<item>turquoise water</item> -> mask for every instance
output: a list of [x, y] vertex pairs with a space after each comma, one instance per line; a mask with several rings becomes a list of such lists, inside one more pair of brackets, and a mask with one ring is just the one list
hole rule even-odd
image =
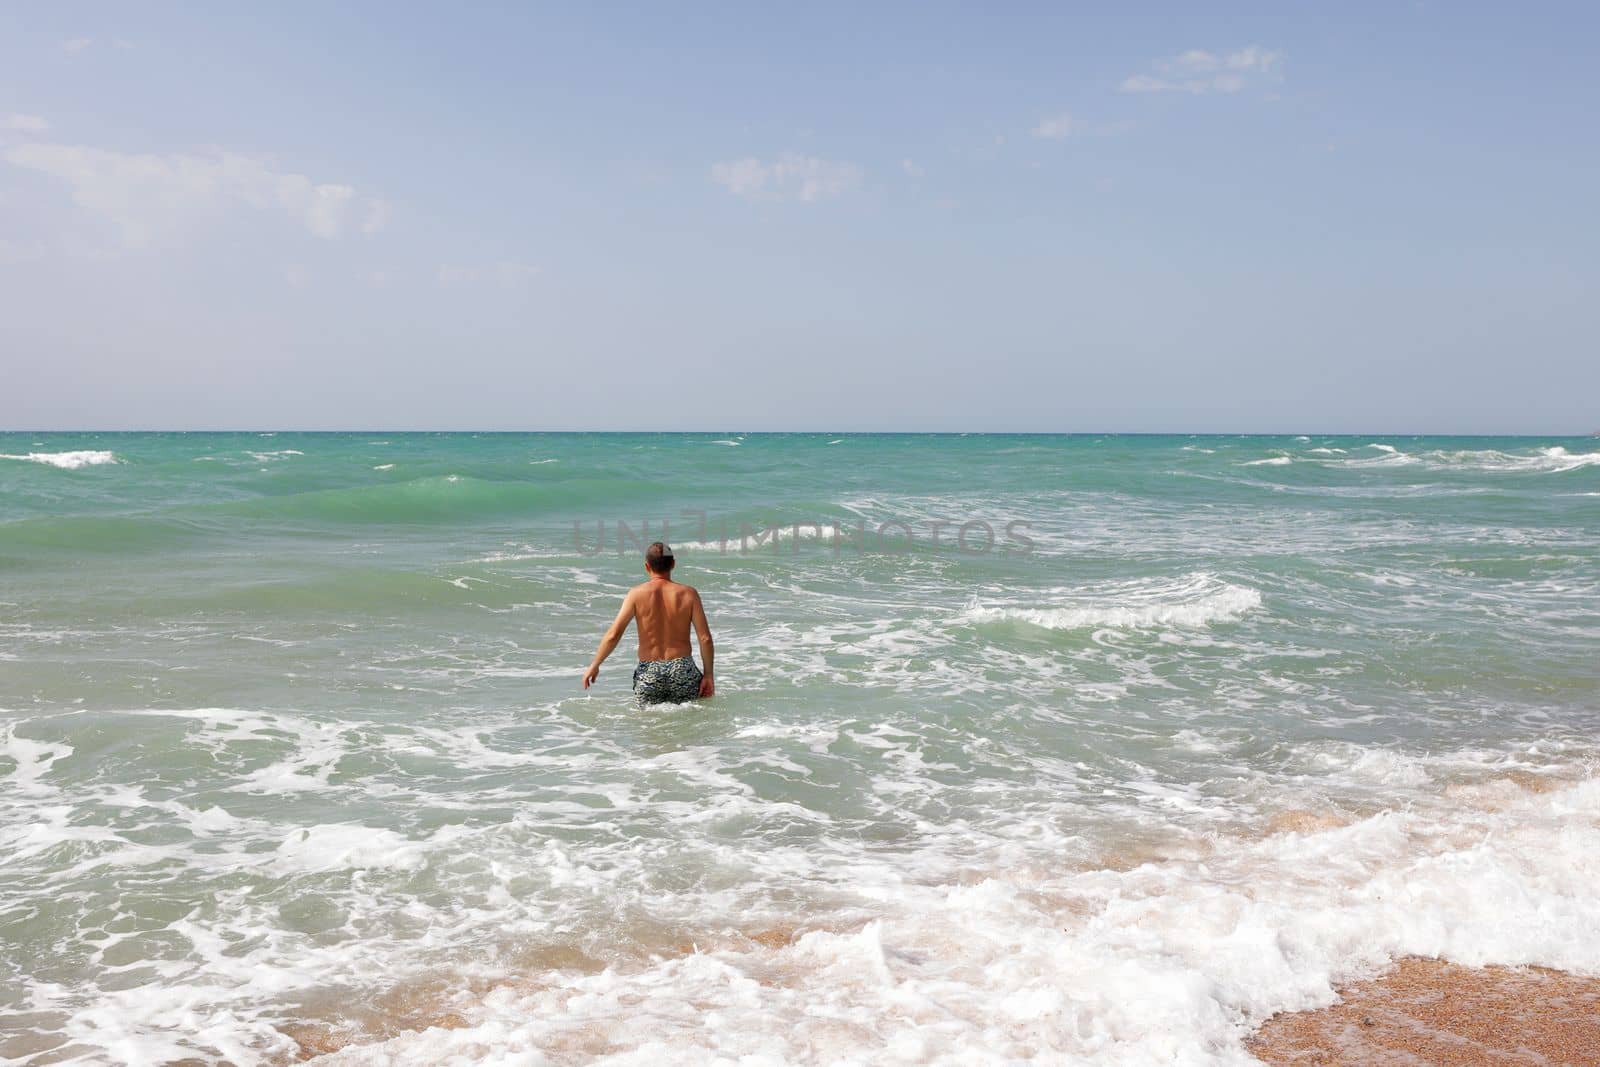
[[[234, 434], [0, 434], [0, 1056], [17, 1063], [284, 1062], [323, 1049], [337, 1062], [760, 1063], [1247, 1063], [1239, 1039], [1271, 1011], [1327, 1001], [1334, 982], [1408, 953], [1600, 971], [1600, 795], [1592, 776], [1600, 707], [1600, 441], [1552, 438], [242, 433]], [[628, 702], [631, 636], [586, 695], [577, 681], [625, 588], [640, 579], [639, 544], [665, 531], [718, 636], [718, 697], [706, 703], [640, 714]]]

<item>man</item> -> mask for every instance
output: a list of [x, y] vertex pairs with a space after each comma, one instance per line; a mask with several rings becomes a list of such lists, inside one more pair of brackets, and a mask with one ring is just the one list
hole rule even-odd
[[[583, 689], [588, 689], [596, 680], [600, 666], [618, 646], [631, 620], [637, 622], [640, 661], [633, 674], [633, 687], [639, 706], [668, 702], [676, 703], [714, 695], [713, 667], [714, 655], [713, 642], [699, 594], [694, 588], [674, 582], [670, 576], [675, 563], [671, 547], [656, 541], [645, 552], [645, 567], [650, 579], [628, 591], [616, 618], [601, 641], [595, 657], [582, 677]], [[691, 624], [697, 636], [705, 672], [697, 668], [691, 655], [689, 636]]]

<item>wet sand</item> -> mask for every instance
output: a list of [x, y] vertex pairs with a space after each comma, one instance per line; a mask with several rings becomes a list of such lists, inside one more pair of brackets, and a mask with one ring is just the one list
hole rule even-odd
[[1404, 959], [1389, 974], [1340, 989], [1340, 1002], [1324, 1009], [1275, 1015], [1248, 1041], [1251, 1052], [1270, 1065], [1399, 1065], [1437, 1067], [1505, 1065], [1600, 1065], [1600, 980], [1541, 968], [1464, 967], [1432, 959]]

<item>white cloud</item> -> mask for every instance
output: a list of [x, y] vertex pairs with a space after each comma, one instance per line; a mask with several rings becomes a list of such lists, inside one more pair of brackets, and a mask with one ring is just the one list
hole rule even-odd
[[0, 119], [0, 130], [13, 132], [34, 133], [45, 132], [50, 128], [47, 120], [39, 116], [17, 113], [13, 113]]
[[1037, 139], [1058, 140], [1088, 136], [1106, 136], [1124, 133], [1133, 128], [1133, 124], [1126, 120], [1092, 122], [1076, 117], [1067, 111], [1039, 119], [1030, 132]]
[[503, 261], [494, 263], [472, 266], [443, 264], [438, 268], [437, 279], [441, 285], [450, 286], [489, 285], [510, 288], [527, 283], [540, 274], [539, 267], [512, 261]]
[[1155, 73], [1134, 75], [1124, 80], [1119, 87], [1122, 92], [1181, 92], [1195, 94], [1240, 92], [1254, 78], [1273, 74], [1281, 67], [1282, 54], [1253, 45], [1225, 54], [1216, 54], [1201, 50], [1189, 50], [1171, 58], [1157, 61], [1154, 65]]
[[306, 226], [314, 235], [326, 239], [338, 238], [354, 194], [354, 189], [348, 185], [334, 184], [314, 185], [302, 175], [287, 175], [278, 177], [280, 196], [284, 205], [293, 214], [301, 215]]
[[361, 225], [361, 229], [364, 234], [375, 234], [386, 227], [390, 216], [390, 208], [388, 202], [381, 199], [374, 199], [369, 201], [366, 215]]
[[794, 200], [809, 203], [838, 196], [860, 183], [861, 170], [853, 164], [787, 153], [770, 162], [750, 157], [713, 164], [710, 177], [735, 195], [752, 200]]
[[364, 209], [367, 214], [361, 229], [370, 233], [378, 201], [358, 197], [350, 185], [318, 183], [301, 174], [279, 171], [257, 157], [225, 152], [154, 154], [131, 154], [84, 146], [33, 141], [8, 146], [0, 157], [15, 166], [57, 178], [69, 185], [74, 202], [85, 210], [113, 222], [127, 245], [138, 246], [238, 207], [283, 214], [320, 238], [334, 240], [346, 230], [354, 213]]
[[93, 39], [85, 37], [78, 37], [64, 41], [61, 46], [64, 51], [70, 54], [77, 54], [89, 48], [93, 43]]
[[1046, 117], [1040, 120], [1031, 131], [1034, 137], [1045, 139], [1062, 139], [1076, 132], [1081, 132], [1082, 124], [1066, 111], [1057, 115]]

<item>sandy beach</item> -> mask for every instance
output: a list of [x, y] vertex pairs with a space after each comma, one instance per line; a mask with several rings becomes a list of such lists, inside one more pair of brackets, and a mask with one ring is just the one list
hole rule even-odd
[[1434, 1067], [1493, 1064], [1539, 1065], [1600, 1063], [1600, 979], [1542, 968], [1467, 967], [1430, 959], [1410, 958], [1400, 961], [1389, 974], [1340, 989], [1340, 1002], [1320, 1010], [1279, 1014], [1270, 1019], [1250, 1041], [1251, 1051], [1267, 1064], [1278, 1065], [1335, 1064], [1425, 1064]]

